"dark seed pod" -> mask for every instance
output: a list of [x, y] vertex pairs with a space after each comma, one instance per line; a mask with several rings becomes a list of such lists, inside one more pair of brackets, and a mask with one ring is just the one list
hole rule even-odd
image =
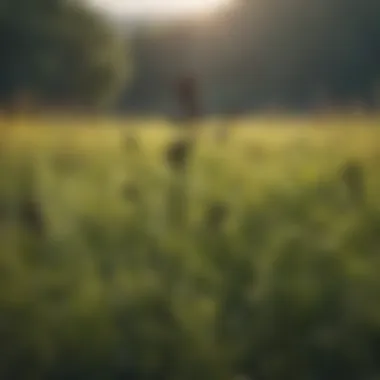
[[361, 163], [353, 160], [346, 163], [342, 169], [341, 178], [347, 189], [349, 196], [352, 201], [356, 203], [360, 203], [364, 202], [365, 198], [365, 175], [363, 167]]
[[206, 217], [206, 222], [208, 227], [212, 229], [219, 229], [223, 224], [227, 218], [228, 216], [228, 208], [226, 204], [219, 202], [217, 203], [211, 204], [208, 210]]
[[197, 86], [196, 81], [194, 77], [190, 75], [182, 77], [177, 84], [177, 97], [180, 108], [184, 113], [184, 119], [193, 119], [199, 116], [200, 112], [200, 108], [198, 100]]
[[20, 221], [29, 229], [34, 232], [39, 234], [43, 233], [45, 226], [45, 222], [42, 211], [41, 204], [35, 200], [29, 199], [22, 202], [19, 206], [19, 213], [18, 213]]
[[168, 146], [166, 153], [166, 161], [170, 168], [176, 171], [182, 171], [186, 169], [191, 151], [192, 147], [191, 141], [187, 140], [180, 140], [174, 142]]

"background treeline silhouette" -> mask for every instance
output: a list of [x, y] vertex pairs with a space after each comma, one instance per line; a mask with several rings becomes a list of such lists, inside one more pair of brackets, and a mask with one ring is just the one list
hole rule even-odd
[[380, 60], [380, 12], [378, 2], [371, 0], [294, 0], [239, 1], [212, 16], [167, 24], [135, 24], [127, 18], [114, 20], [86, 7], [81, 0], [3, 0], [0, 7], [0, 93], [4, 103], [20, 99], [39, 99], [39, 103], [69, 107], [79, 106], [88, 107], [109, 106], [117, 112], [176, 113], [176, 105], [172, 98], [173, 83], [182, 75], [194, 74], [200, 85], [205, 113], [238, 113], [248, 111], [275, 109], [306, 110], [336, 107], [375, 109], [378, 105]]
[[88, 8], [81, 0], [1, 0], [0, 7], [0, 102], [9, 109], [16, 105], [20, 108], [26, 107], [30, 108], [40, 104], [67, 108], [79, 105], [89, 107], [106, 105], [113, 101], [118, 89], [124, 86], [124, 82], [129, 70], [123, 41], [118, 39], [112, 27], [103, 16]]
[[149, 83], [161, 84], [163, 88], [182, 70], [192, 69], [201, 80], [206, 112], [236, 112], [286, 108], [292, 110], [306, 110], [330, 107], [363, 107], [368, 110], [377, 107], [379, 98], [380, 50], [380, 10], [378, 2], [370, 0], [291, 0], [245, 1], [241, 0], [233, 8], [220, 13], [214, 19], [184, 23], [161, 29], [157, 27], [152, 31], [142, 28], [136, 32], [134, 43], [136, 70], [135, 82], [123, 104], [132, 106], [134, 102], [143, 109], [165, 109], [161, 95], [151, 90]]

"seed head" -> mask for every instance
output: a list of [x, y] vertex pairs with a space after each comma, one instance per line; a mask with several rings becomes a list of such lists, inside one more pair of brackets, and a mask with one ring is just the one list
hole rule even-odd
[[180, 171], [185, 170], [187, 166], [190, 153], [191, 153], [192, 145], [191, 141], [183, 139], [174, 142], [168, 146], [166, 153], [166, 160], [170, 168], [176, 171]]
[[40, 202], [34, 199], [25, 199], [19, 206], [18, 214], [20, 220], [27, 228], [36, 233], [39, 234], [43, 233], [45, 226], [45, 221], [43, 216], [42, 209]]
[[219, 229], [222, 225], [226, 219], [228, 215], [228, 209], [227, 205], [221, 202], [217, 202], [210, 205], [207, 215], [207, 224], [209, 228], [214, 229]]
[[198, 102], [198, 98], [196, 88], [196, 81], [194, 77], [189, 75], [184, 77], [179, 81], [178, 85], [177, 94], [179, 105], [185, 114], [186, 117], [190, 118], [194, 118], [199, 116], [200, 111]]
[[364, 201], [365, 195], [365, 175], [363, 167], [361, 163], [357, 161], [353, 160], [345, 163], [344, 167], [342, 169], [341, 178], [347, 189], [350, 197], [352, 201], [356, 202], [356, 203]]

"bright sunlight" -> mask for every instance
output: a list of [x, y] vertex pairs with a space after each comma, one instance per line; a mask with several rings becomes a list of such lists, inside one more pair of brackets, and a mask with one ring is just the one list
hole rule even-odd
[[94, 5], [114, 14], [135, 17], [160, 17], [164, 16], [177, 17], [197, 15], [201, 15], [215, 11], [228, 4], [231, 0], [88, 0]]

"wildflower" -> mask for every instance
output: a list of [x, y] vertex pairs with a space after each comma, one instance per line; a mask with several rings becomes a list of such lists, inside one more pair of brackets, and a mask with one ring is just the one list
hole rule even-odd
[[38, 234], [42, 234], [45, 228], [45, 223], [42, 211], [41, 203], [34, 199], [26, 199], [19, 205], [18, 214], [20, 220], [27, 228]]
[[168, 146], [166, 153], [166, 160], [170, 168], [174, 170], [179, 171], [185, 170], [187, 166], [190, 153], [192, 148], [192, 144], [190, 140], [183, 139], [174, 142]]
[[200, 113], [200, 110], [196, 88], [196, 82], [194, 77], [189, 75], [184, 77], [179, 81], [177, 89], [177, 97], [180, 107], [185, 114], [185, 118], [186, 117], [190, 119], [198, 117]]
[[356, 203], [360, 203], [364, 201], [365, 195], [365, 175], [362, 164], [357, 161], [353, 160], [346, 163], [342, 169], [341, 178], [347, 189], [350, 199]]
[[208, 209], [207, 216], [207, 226], [213, 229], [219, 229], [225, 221], [228, 215], [228, 209], [227, 205], [221, 202], [218, 202], [211, 204]]

